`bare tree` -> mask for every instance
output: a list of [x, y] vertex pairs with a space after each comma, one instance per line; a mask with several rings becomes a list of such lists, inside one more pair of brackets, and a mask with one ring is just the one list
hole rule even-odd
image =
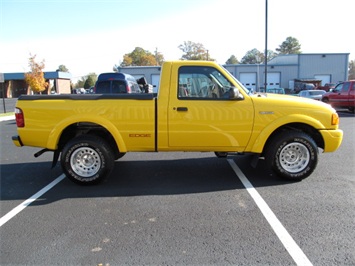
[[201, 43], [197, 43], [190, 41], [184, 41], [184, 43], [178, 46], [179, 49], [183, 51], [183, 53], [184, 53], [180, 59], [183, 60], [202, 60], [215, 61], [214, 59], [210, 57], [209, 52]]

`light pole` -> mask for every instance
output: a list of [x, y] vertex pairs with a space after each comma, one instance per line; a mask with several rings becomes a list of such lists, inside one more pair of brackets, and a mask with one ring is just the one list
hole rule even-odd
[[265, 90], [266, 92], [267, 86], [267, 49], [268, 31], [268, 0], [264, 0], [266, 1], [265, 4], [265, 57], [264, 55], [265, 59], [265, 78], [264, 80]]

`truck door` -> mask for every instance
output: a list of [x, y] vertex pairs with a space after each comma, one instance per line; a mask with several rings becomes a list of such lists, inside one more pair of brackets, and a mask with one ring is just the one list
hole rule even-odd
[[331, 102], [332, 106], [342, 107], [343, 106], [347, 107], [348, 105], [349, 97], [349, 93], [350, 83], [348, 82], [343, 82], [345, 83], [338, 84], [335, 89], [333, 97], [330, 100], [330, 104]]
[[171, 88], [171, 93], [175, 93], [175, 95], [171, 95], [168, 112], [168, 125], [169, 147], [180, 147], [177, 149], [208, 151], [214, 150], [235, 151], [241, 151], [247, 144], [251, 135], [254, 118], [254, 109], [250, 97], [240, 100], [230, 99], [228, 96], [228, 90], [232, 87], [232, 83], [216, 69], [212, 67], [194, 66], [181, 66], [178, 71], [178, 81], [175, 83], [177, 88]]

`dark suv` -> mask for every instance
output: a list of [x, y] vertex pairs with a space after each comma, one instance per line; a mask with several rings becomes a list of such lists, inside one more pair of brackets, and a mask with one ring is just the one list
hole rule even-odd
[[94, 88], [94, 93], [99, 94], [107, 94], [128, 93], [142, 93], [142, 91], [140, 87], [134, 77], [128, 74], [122, 73], [103, 73], [101, 74], [100, 74]]

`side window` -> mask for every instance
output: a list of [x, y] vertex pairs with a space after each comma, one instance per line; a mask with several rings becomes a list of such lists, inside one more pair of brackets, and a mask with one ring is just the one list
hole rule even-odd
[[141, 93], [141, 90], [138, 84], [134, 82], [130, 81], [129, 80], [129, 84], [131, 91], [131, 93]]
[[350, 83], [348, 82], [344, 83], [343, 84], [343, 85], [341, 89], [341, 92], [348, 92], [350, 85]]
[[232, 85], [219, 71], [211, 67], [191, 66], [184, 66], [179, 69], [178, 96], [179, 99], [224, 99], [228, 98], [226, 93]]
[[334, 89], [334, 91], [340, 92], [341, 91], [343, 87], [343, 83], [341, 83], [337, 85]]

